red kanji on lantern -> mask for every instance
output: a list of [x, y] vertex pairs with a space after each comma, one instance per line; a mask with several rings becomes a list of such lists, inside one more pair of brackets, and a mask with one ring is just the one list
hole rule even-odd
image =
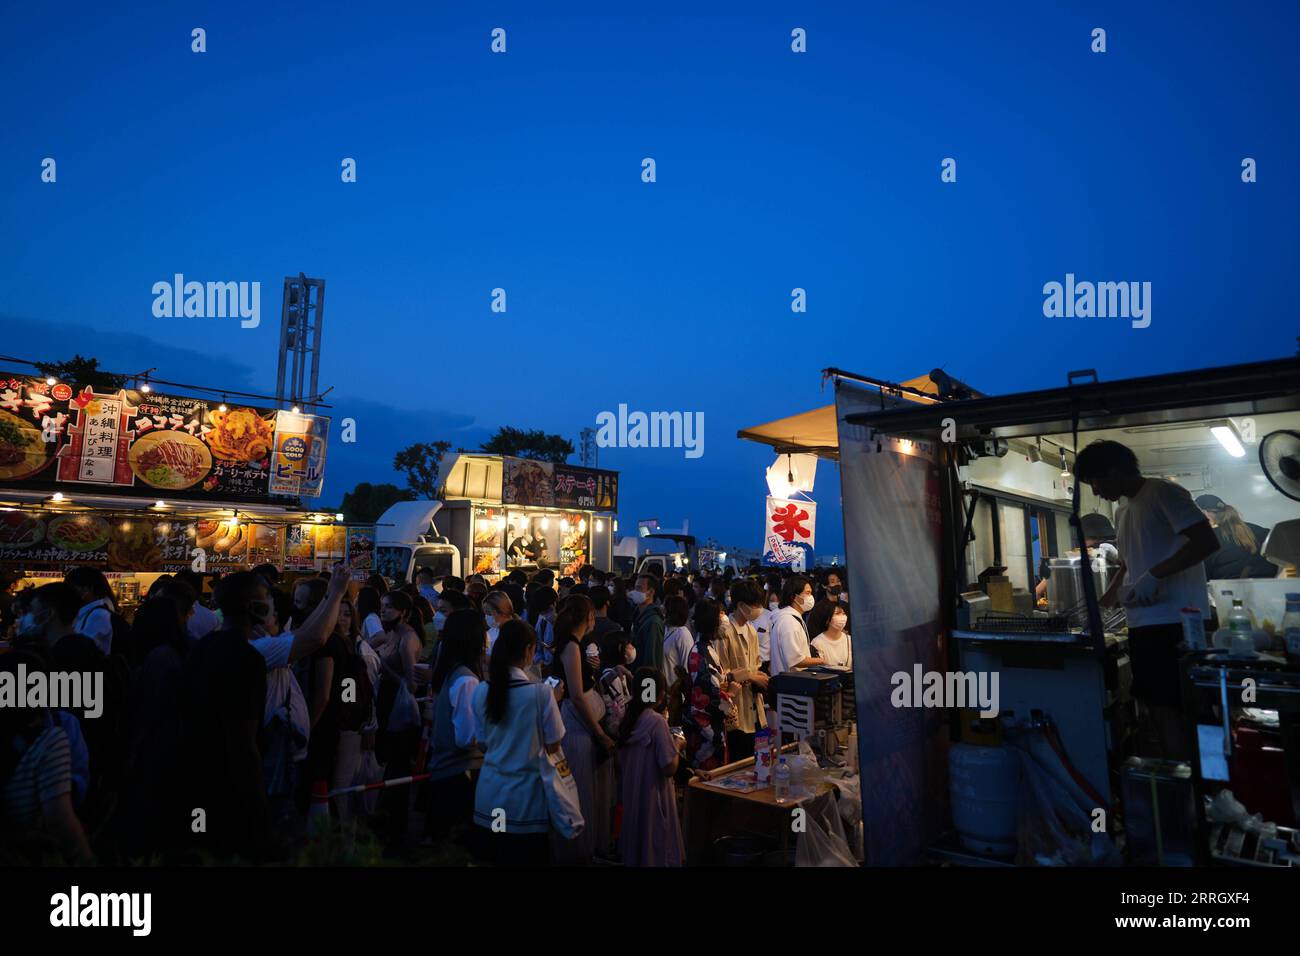
[[773, 531], [786, 541], [793, 541], [797, 535], [805, 539], [810, 537], [811, 531], [801, 524], [809, 518], [809, 513], [792, 502], [784, 507], [774, 509], [772, 515], [772, 523]]

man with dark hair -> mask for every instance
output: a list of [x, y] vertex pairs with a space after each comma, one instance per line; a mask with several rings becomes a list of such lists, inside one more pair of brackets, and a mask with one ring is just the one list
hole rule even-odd
[[637, 609], [633, 641], [637, 654], [636, 660], [643, 666], [653, 667], [672, 681], [670, 676], [665, 673], [664, 654], [665, 619], [663, 610], [656, 601], [662, 587], [658, 577], [643, 572], [636, 580], [636, 589], [627, 595]]
[[603, 647], [604, 638], [608, 635], [623, 630], [617, 623], [608, 617], [608, 612], [610, 596], [609, 591], [603, 586], [592, 585], [587, 592], [587, 596], [592, 603], [596, 620], [590, 637]]
[[442, 593], [446, 593], [449, 590], [464, 593], [466, 585], [465, 579], [452, 575], [448, 575], [442, 579]]
[[190, 638], [197, 641], [220, 626], [220, 617], [204, 602], [202, 579], [199, 574], [188, 568], [175, 573], [175, 578], [192, 588], [196, 596], [192, 614], [189, 619], [187, 628]]
[[1112, 608], [1117, 600], [1125, 606], [1129, 629], [1129, 652], [1133, 674], [1132, 695], [1143, 704], [1149, 728], [1159, 737], [1159, 756], [1180, 759], [1186, 756], [1189, 742], [1184, 739], [1180, 714], [1180, 681], [1177, 646], [1182, 641], [1181, 610], [1186, 607], [1198, 608], [1204, 618], [1210, 615], [1203, 561], [1220, 547], [1213, 530], [1184, 487], [1164, 479], [1143, 477], [1133, 450], [1115, 441], [1095, 441], [1080, 452], [1075, 463], [1075, 479], [1089, 485], [1097, 496], [1114, 503], [1124, 499], [1116, 511], [1116, 546], [1122, 563], [1099, 603]]
[[730, 759], [743, 759], [753, 755], [755, 732], [766, 725], [762, 694], [767, 689], [768, 677], [761, 670], [758, 639], [754, 624], [762, 615], [763, 591], [754, 583], [744, 578], [731, 583], [732, 609], [718, 632], [717, 647], [721, 668], [732, 673], [732, 680], [741, 687], [734, 698], [736, 727], [727, 733]]

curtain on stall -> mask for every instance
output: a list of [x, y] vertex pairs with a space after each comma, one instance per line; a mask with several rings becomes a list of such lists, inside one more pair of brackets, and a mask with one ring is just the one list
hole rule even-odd
[[838, 429], [859, 741], [866, 857], [869, 866], [913, 864], [937, 835], [946, 794], [946, 729], [942, 710], [897, 708], [891, 704], [894, 673], [912, 674], [918, 662], [924, 671], [946, 670], [946, 656], [941, 641], [940, 574], [940, 473], [932, 448], [882, 438], [879, 442], [865, 427], [846, 424], [845, 415], [881, 409], [881, 395], [840, 380], [836, 389]]

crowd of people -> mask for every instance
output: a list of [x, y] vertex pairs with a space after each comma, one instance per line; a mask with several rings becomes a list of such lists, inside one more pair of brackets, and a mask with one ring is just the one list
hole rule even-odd
[[[290, 577], [267, 565], [206, 581], [190, 571], [158, 577], [128, 622], [101, 571], [79, 566], [59, 581], [4, 594], [0, 612], [7, 648], [0, 656], [0, 674], [93, 674], [103, 693], [80, 706], [0, 707], [0, 859], [5, 862], [284, 861], [315, 834], [323, 819], [368, 834], [399, 859], [421, 846], [455, 845], [477, 861], [506, 865], [613, 863], [668, 866], [685, 864], [678, 793], [693, 773], [753, 755], [755, 734], [768, 723], [768, 674], [822, 663], [851, 668], [845, 580], [840, 569], [803, 574], [647, 573], [626, 577], [583, 566], [575, 577], [518, 569], [491, 585], [482, 577], [440, 577], [423, 568], [412, 582], [393, 584], [377, 574], [358, 582], [349, 568]], [[560, 755], [576, 789], [583, 826], [566, 840], [553, 828], [543, 778], [544, 754]]]

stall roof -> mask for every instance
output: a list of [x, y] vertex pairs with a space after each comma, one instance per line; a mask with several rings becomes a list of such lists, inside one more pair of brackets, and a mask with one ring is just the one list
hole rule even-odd
[[1077, 409], [1080, 431], [1285, 411], [1300, 408], [1300, 356], [1283, 359], [1106, 382], [1092, 381], [1051, 389], [950, 402], [928, 407], [899, 407], [850, 415], [848, 422], [891, 434], [922, 433], [941, 429], [944, 418], [955, 422], [959, 438], [989, 435], [1006, 438], [1069, 432]]
[[[804, 453], [832, 459], [838, 457], [838, 439], [836, 407], [832, 404], [739, 431], [738, 438], [772, 446], [779, 453]], [[931, 375], [923, 375], [896, 385], [841, 372], [835, 369], [829, 369], [824, 372], [825, 377], [844, 377], [874, 385], [885, 391], [896, 391], [900, 397], [919, 404], [929, 404], [938, 401], [939, 389]]]

